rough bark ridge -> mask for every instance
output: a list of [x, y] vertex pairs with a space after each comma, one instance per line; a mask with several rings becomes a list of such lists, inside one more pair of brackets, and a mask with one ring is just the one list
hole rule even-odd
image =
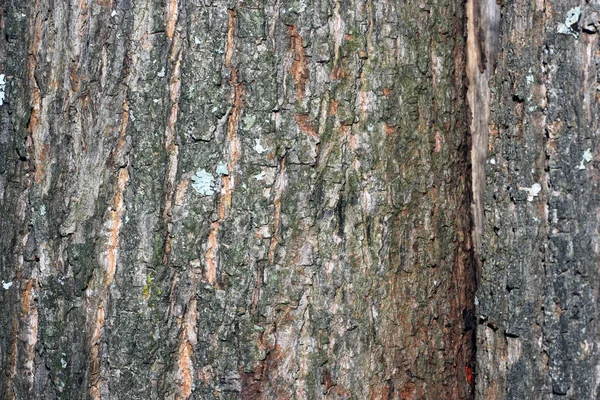
[[[599, 1], [515, 0], [500, 2], [500, 19], [496, 65], [489, 82], [490, 105], [488, 154], [485, 164], [484, 210], [480, 258], [482, 262], [481, 281], [477, 296], [479, 318], [477, 348], [477, 399], [591, 399], [600, 397], [598, 309], [599, 283], [599, 220], [600, 202], [598, 162], [599, 112], [598, 92], [599, 86], [598, 66], [600, 62], [597, 27], [600, 5]], [[581, 7], [570, 32], [562, 27], [569, 13], [577, 13], [577, 5]]]
[[0, 398], [256, 399], [261, 398], [472, 398], [474, 285], [471, 251], [468, 127], [465, 104], [465, 23], [463, 3], [452, 0], [255, 1], [143, 0], [1, 0], [0, 73], [6, 75], [6, 100], [0, 107], [0, 275], [2, 279], [0, 341]]

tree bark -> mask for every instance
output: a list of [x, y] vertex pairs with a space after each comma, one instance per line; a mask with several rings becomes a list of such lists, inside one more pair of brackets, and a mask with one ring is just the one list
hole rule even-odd
[[[598, 37], [600, 2], [593, 0], [584, 5], [575, 1], [536, 1], [514, 0], [489, 5], [487, 13], [501, 15], [496, 35], [498, 53], [488, 82], [489, 123], [482, 134], [488, 136], [479, 152], [489, 152], [482, 166], [485, 188], [482, 192], [480, 273], [481, 279], [477, 295], [478, 308], [477, 353], [477, 398], [486, 399], [591, 399], [600, 397], [598, 308], [599, 294], [599, 215], [600, 209], [598, 159], [599, 118], [598, 87], [598, 67], [600, 60]], [[575, 6], [581, 6], [580, 13], [570, 31], [559, 33], [559, 24], [564, 24], [569, 14], [577, 11]]]
[[321, 399], [584, 399], [600, 397], [598, 320], [600, 203], [598, 156], [600, 2], [535, 0], [419, 0], [273, 1], [127, 0], [0, 0], [0, 311], [0, 399]]
[[252, 1], [146, 0], [2, 0], [1, 72], [6, 75], [6, 99], [1, 107], [0, 168], [2, 319], [0, 326], [0, 397], [10, 399], [43, 398], [211, 399], [332, 398], [385, 399], [414, 398], [472, 398], [475, 332], [475, 273], [471, 243], [469, 127], [466, 99], [466, 21], [464, 5], [453, 0]]

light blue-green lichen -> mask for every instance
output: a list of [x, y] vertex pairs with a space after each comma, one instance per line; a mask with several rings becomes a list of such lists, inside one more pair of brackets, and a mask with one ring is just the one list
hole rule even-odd
[[45, 205], [41, 205], [40, 210], [40, 216], [45, 216], [46, 214], [46, 209]]
[[222, 161], [217, 164], [216, 173], [222, 175], [229, 175], [229, 172], [227, 164], [223, 161]]
[[581, 14], [581, 7], [576, 7], [569, 10], [566, 18], [564, 23], [559, 23], [557, 30], [557, 33], [568, 35], [570, 34], [577, 38], [578, 38], [579, 33], [577, 30], [577, 24], [580, 18]]
[[192, 177], [192, 186], [194, 190], [198, 193], [202, 195], [213, 195], [215, 192], [215, 183], [213, 175], [209, 173], [203, 169], [199, 169]]

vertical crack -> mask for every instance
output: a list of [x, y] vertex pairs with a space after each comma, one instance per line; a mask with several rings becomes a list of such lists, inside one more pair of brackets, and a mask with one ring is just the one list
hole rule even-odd
[[[467, 99], [470, 115], [471, 161], [471, 202], [472, 222], [471, 233], [473, 245], [474, 267], [474, 288], [476, 293], [481, 280], [483, 267], [482, 248], [482, 239], [484, 227], [484, 211], [485, 169], [488, 147], [490, 107], [492, 98], [492, 93], [489, 83], [494, 73], [498, 44], [498, 39], [500, 16], [500, 8], [495, 0], [468, 0], [466, 4], [467, 27], [466, 72], [468, 80]], [[485, 349], [477, 349], [478, 327], [476, 321], [470, 321], [473, 328], [473, 353], [471, 363], [475, 365], [479, 352]], [[467, 365], [465, 371], [469, 385], [474, 388], [477, 380], [473, 378], [473, 369]], [[476, 312], [477, 308], [476, 297], [473, 296], [473, 308]]]
[[500, 9], [494, 0], [468, 0], [467, 5], [467, 61], [466, 70], [468, 81], [467, 99], [471, 116], [470, 127], [470, 132], [472, 140], [471, 155], [472, 177], [472, 187], [473, 241], [478, 271], [479, 276], [481, 273], [481, 240], [483, 232], [483, 212], [485, 177], [485, 162], [487, 154], [491, 93], [489, 82], [494, 70], [498, 43], [498, 32], [500, 16]]

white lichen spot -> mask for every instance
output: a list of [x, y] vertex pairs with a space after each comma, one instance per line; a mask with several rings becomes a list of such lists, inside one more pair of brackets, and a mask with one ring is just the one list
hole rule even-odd
[[115, 17], [117, 15], [117, 11], [115, 10], [113, 10], [111, 14], [111, 17]]
[[578, 168], [581, 170], [583, 170], [585, 169], [585, 165], [586, 161], [588, 163], [592, 161], [593, 157], [590, 147], [583, 152], [581, 163]]
[[215, 192], [215, 183], [213, 175], [209, 173], [206, 170], [202, 169], [196, 172], [191, 179], [193, 183], [192, 184], [193, 189], [198, 193], [202, 195], [213, 195]]
[[46, 214], [46, 209], [45, 205], [41, 205], [39, 213], [41, 216], [45, 216]]
[[540, 192], [541, 192], [542, 188], [540, 184], [538, 183], [536, 183], [532, 186], [531, 191], [532, 195], [535, 197], [537, 197]]
[[579, 34], [577, 30], [577, 24], [579, 21], [581, 14], [581, 7], [576, 7], [569, 10], [566, 18], [564, 23], [559, 23], [557, 29], [557, 33], [562, 34], [569, 35], [569, 34], [577, 38]]
[[61, 359], [61, 365], [64, 370], [66, 368], [68, 364], [67, 361], [62, 358]]
[[128, 223], [130, 220], [129, 216], [127, 214], [125, 217], [125, 223]]
[[200, 45], [201, 43], [200, 39], [198, 37], [194, 37], [194, 41], [195, 45]]
[[157, 98], [153, 99], [153, 101], [155, 104], [159, 103], [160, 99], [155, 99]]
[[164, 76], [166, 75], [165, 68], [163, 67], [160, 72], [157, 73], [157, 76], [160, 78], [166, 77]]
[[216, 173], [222, 175], [229, 175], [229, 172], [227, 164], [223, 161], [222, 161], [217, 164]]
[[489, 163], [493, 165], [497, 164], [496, 163], [496, 162], [495, 158], [493, 158], [489, 160]]
[[263, 152], [267, 151], [267, 149], [261, 145], [260, 140], [258, 137], [256, 140], [255, 138], [255, 144], [254, 149], [258, 154], [262, 154]]
[[542, 189], [542, 186], [538, 183], [534, 183], [531, 188], [523, 187], [519, 187], [519, 189], [527, 192], [528, 196], [527, 201], [532, 202], [534, 198], [538, 196]]
[[10, 289], [10, 288], [13, 284], [13, 282], [12, 281], [6, 282], [3, 280], [2, 281], [2, 286], [4, 290], [6, 290]]
[[6, 83], [5, 76], [4, 74], [0, 74], [0, 105], [3, 105], [5, 98]]
[[534, 77], [531, 71], [532, 70], [529, 70], [529, 74], [526, 76], [526, 80], [528, 84], [532, 84], [534, 81]]
[[264, 178], [266, 174], [264, 171], [260, 172], [259, 174], [255, 175], [255, 179], [260, 181], [260, 180], [264, 179]]

